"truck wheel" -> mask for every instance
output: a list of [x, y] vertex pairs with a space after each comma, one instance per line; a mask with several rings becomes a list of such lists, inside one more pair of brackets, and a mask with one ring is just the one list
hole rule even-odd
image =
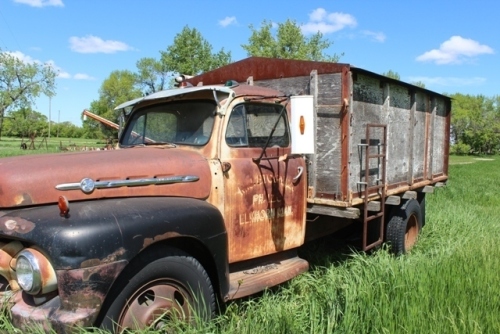
[[194, 321], [196, 317], [207, 320], [215, 314], [215, 298], [212, 285], [206, 271], [196, 259], [180, 251], [173, 251], [169, 256], [158, 259], [148, 263], [133, 276], [109, 307], [101, 324], [101, 329], [114, 330], [118, 333], [127, 330], [133, 330], [144, 329], [150, 326], [158, 329], [164, 327], [170, 319], [175, 318], [190, 322]]
[[422, 213], [418, 201], [411, 199], [400, 208], [393, 213], [387, 225], [386, 234], [386, 240], [390, 243], [392, 252], [397, 255], [405, 254], [413, 247], [416, 242], [422, 226]]

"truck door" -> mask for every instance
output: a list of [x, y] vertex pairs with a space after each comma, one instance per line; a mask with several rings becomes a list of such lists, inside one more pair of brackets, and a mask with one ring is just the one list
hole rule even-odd
[[[279, 104], [248, 102], [244, 102], [234, 106], [226, 117], [223, 129], [221, 149], [221, 161], [226, 167], [224, 186], [225, 213], [229, 244], [229, 259], [231, 263], [274, 253], [300, 246], [303, 242], [305, 233], [306, 179], [304, 159], [300, 156], [291, 156], [291, 146], [288, 117], [286, 111], [281, 113], [283, 106]], [[274, 134], [269, 137], [274, 127]]]

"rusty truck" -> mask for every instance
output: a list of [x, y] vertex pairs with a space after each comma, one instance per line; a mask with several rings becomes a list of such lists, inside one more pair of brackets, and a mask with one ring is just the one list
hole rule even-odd
[[3, 309], [8, 311], [14, 325], [21, 328], [34, 323], [66, 333], [77, 327], [94, 326], [117, 331], [163, 325], [175, 315], [189, 321], [195, 316], [209, 319], [216, 311], [216, 305], [253, 294], [291, 279], [308, 269], [308, 262], [298, 256], [297, 249], [307, 242], [353, 225], [359, 226], [360, 250], [367, 251], [387, 242], [394, 254], [406, 253], [414, 244], [425, 221], [425, 196], [447, 181], [451, 99], [424, 88], [389, 78], [348, 64], [251, 57], [194, 77], [179, 77], [177, 88], [157, 92], [119, 105], [116, 109], [124, 120], [117, 150], [26, 156], [0, 159], [0, 280]]

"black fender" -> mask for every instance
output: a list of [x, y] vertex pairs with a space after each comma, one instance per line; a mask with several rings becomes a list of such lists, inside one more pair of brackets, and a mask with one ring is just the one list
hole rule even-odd
[[188, 198], [168, 197], [143, 197], [137, 198], [105, 199], [70, 203], [69, 217], [61, 217], [57, 205], [50, 205], [12, 210], [0, 216], [0, 232], [2, 237], [19, 240], [31, 246], [36, 246], [46, 254], [56, 270], [78, 269], [125, 260], [129, 261], [151, 245], [169, 238], [184, 237], [196, 239], [209, 253], [214, 262], [222, 294], [228, 289], [228, 253], [227, 234], [222, 215], [216, 207], [202, 200]]

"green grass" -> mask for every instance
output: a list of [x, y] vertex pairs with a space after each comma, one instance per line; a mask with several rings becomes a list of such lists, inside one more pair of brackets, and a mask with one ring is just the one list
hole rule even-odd
[[[427, 197], [427, 223], [423, 230], [419, 241], [410, 254], [395, 258], [384, 248], [370, 255], [352, 251], [334, 238], [328, 238], [306, 245], [299, 253], [311, 262], [310, 271], [277, 288], [258, 296], [232, 303], [212, 322], [191, 327], [175, 324], [179, 331], [190, 333], [361, 333], [500, 333], [500, 285], [498, 277], [500, 270], [500, 259], [498, 255], [500, 232], [500, 159], [496, 157], [491, 160], [478, 160], [473, 157], [452, 157], [450, 161], [450, 179], [447, 187], [438, 189]], [[5, 317], [0, 324], [0, 330], [12, 330]]]
[[[0, 141], [0, 157], [5, 157], [22, 155], [33, 154], [38, 154], [62, 152], [61, 148], [68, 148], [76, 150], [80, 150], [84, 147], [104, 147], [105, 144], [96, 139], [62, 138], [58, 138], [52, 137], [44, 141], [43, 138], [35, 138], [32, 145], [30, 140], [10, 137], [2, 137]], [[26, 142], [27, 149], [21, 149], [21, 144]]]

